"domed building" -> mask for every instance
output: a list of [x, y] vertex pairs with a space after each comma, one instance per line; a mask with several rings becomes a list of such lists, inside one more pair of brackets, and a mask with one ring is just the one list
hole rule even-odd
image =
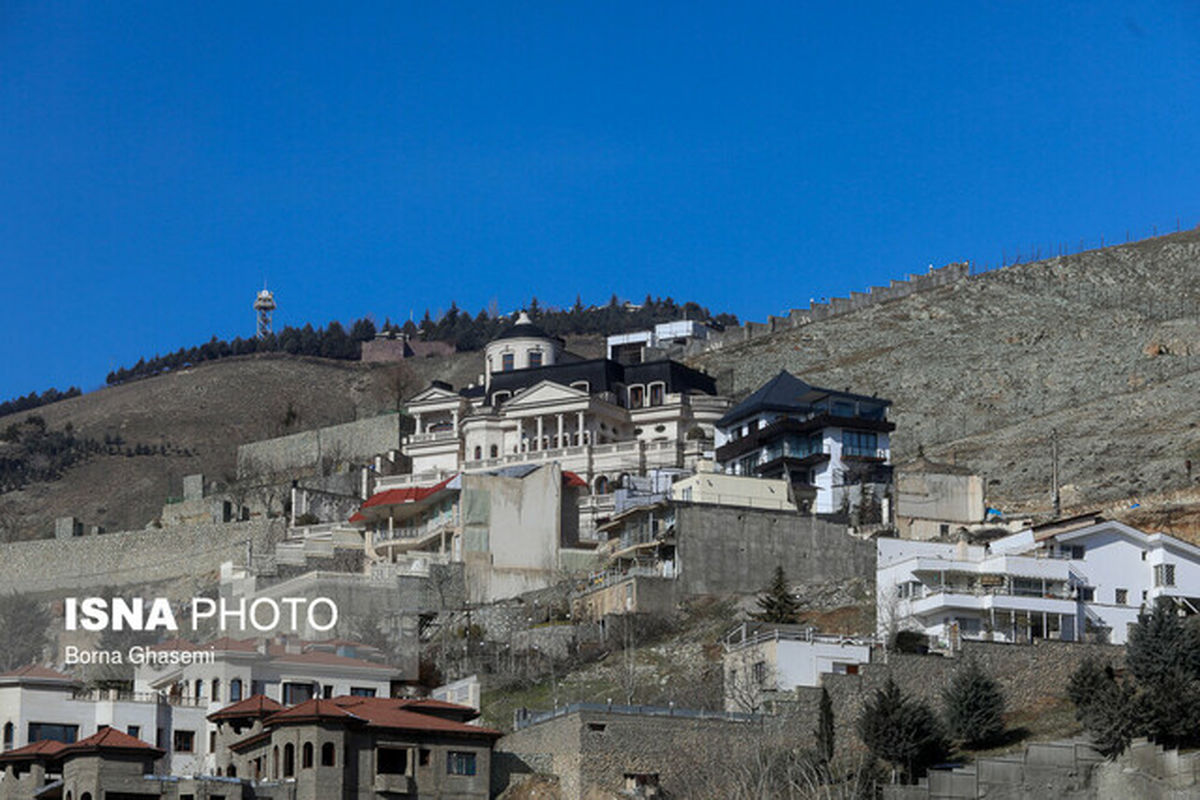
[[416, 430], [404, 440], [403, 453], [411, 459], [410, 485], [432, 483], [456, 472], [487, 471], [512, 465], [558, 462], [562, 468], [582, 477], [594, 495], [607, 495], [627, 476], [639, 476], [655, 469], [691, 469], [701, 458], [712, 458], [715, 422], [730, 408], [729, 400], [717, 394], [714, 378], [681, 363], [665, 359], [627, 365], [608, 358], [586, 359], [566, 350], [563, 340], [544, 331], [523, 312], [484, 349], [483, 384], [457, 390], [445, 382], [436, 382], [407, 402], [407, 411], [416, 421]]

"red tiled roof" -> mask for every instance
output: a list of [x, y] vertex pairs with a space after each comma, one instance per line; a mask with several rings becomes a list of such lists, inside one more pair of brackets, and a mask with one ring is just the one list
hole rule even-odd
[[0, 679], [17, 678], [58, 680], [62, 681], [77, 682], [71, 676], [53, 669], [34, 664], [30, 664], [4, 673], [0, 673]]
[[386, 505], [395, 505], [423, 500], [444, 489], [455, 476], [452, 476], [431, 487], [410, 487], [383, 491], [374, 495], [362, 504], [361, 509]]
[[75, 743], [65, 746], [62, 751], [63, 756], [85, 752], [103, 750], [138, 751], [148, 754], [153, 754], [157, 757], [164, 754], [163, 750], [156, 748], [137, 738], [105, 725], [99, 729], [97, 733]]
[[250, 697], [221, 709], [207, 716], [210, 721], [215, 721], [221, 719], [227, 719], [253, 717], [264, 717], [276, 712], [284, 710], [285, 706], [270, 698], [260, 694]]
[[67, 745], [54, 740], [40, 740], [23, 747], [0, 754], [0, 762], [47, 759], [57, 756]]
[[564, 470], [562, 474], [565, 484], [569, 487], [579, 487], [586, 488], [589, 484], [577, 474], [568, 470]]
[[[273, 725], [279, 723], [339, 720], [351, 724], [365, 724], [369, 727], [412, 731], [494, 737], [498, 738], [504, 734], [498, 731], [412, 710], [419, 701], [403, 699], [344, 696], [338, 698], [311, 700], [267, 718], [266, 725]], [[458, 707], [471, 712], [467, 707]]]
[[360, 512], [355, 512], [347, 521], [351, 523], [362, 521], [366, 519]]

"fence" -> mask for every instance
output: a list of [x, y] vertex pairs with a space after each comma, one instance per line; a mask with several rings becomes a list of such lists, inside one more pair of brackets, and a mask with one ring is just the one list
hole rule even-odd
[[687, 718], [688, 719], [705, 719], [747, 723], [757, 723], [762, 721], [762, 716], [758, 714], [738, 712], [712, 711], [693, 709], [682, 709], [671, 706], [666, 707], [656, 706], [626, 705], [591, 703], [573, 703], [551, 710], [536, 712], [525, 709], [519, 709], [514, 712], [514, 730], [519, 730], [557, 718], [580, 712], [596, 712], [646, 716]]

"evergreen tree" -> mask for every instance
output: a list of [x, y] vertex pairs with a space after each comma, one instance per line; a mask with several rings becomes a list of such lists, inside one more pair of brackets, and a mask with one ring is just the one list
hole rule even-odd
[[780, 564], [776, 569], [771, 583], [757, 599], [757, 604], [761, 610], [751, 616], [755, 619], [764, 622], [784, 624], [791, 624], [799, 622], [800, 610], [800, 605], [791, 593], [783, 568]]
[[1193, 627], [1184, 624], [1170, 599], [1161, 597], [1150, 612], [1139, 615], [1138, 623], [1132, 628], [1126, 647], [1126, 666], [1141, 685], [1146, 686], [1164, 680], [1172, 679], [1177, 672], [1194, 679], [1200, 678], [1200, 641]]
[[970, 748], [978, 748], [993, 742], [1004, 732], [1003, 716], [1005, 701], [997, 682], [984, 672], [976, 659], [970, 657], [956, 674], [943, 694], [945, 706], [945, 725], [948, 735]]
[[876, 757], [893, 765], [893, 782], [897, 772], [910, 780], [918, 778], [932, 765], [944, 756], [946, 747], [935, 716], [926, 703], [907, 697], [890, 676], [883, 688], [875, 690], [874, 695], [865, 705], [857, 725], [860, 739]]

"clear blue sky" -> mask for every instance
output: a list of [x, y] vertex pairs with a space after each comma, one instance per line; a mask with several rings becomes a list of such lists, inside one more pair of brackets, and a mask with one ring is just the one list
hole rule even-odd
[[992, 261], [1035, 245], [1106, 241], [1200, 223], [1200, 5], [1192, 0], [1042, 3], [567, 3], [145, 3], [0, 0], [0, 260], [4, 289], [0, 399], [52, 386], [98, 386], [108, 369], [217, 336], [252, 335], [252, 296], [266, 278], [280, 303], [276, 326], [373, 315], [397, 320], [456, 302], [474, 312], [494, 298], [505, 311], [536, 295], [543, 303], [602, 302], [610, 296], [673, 295], [753, 319], [954, 260]]

